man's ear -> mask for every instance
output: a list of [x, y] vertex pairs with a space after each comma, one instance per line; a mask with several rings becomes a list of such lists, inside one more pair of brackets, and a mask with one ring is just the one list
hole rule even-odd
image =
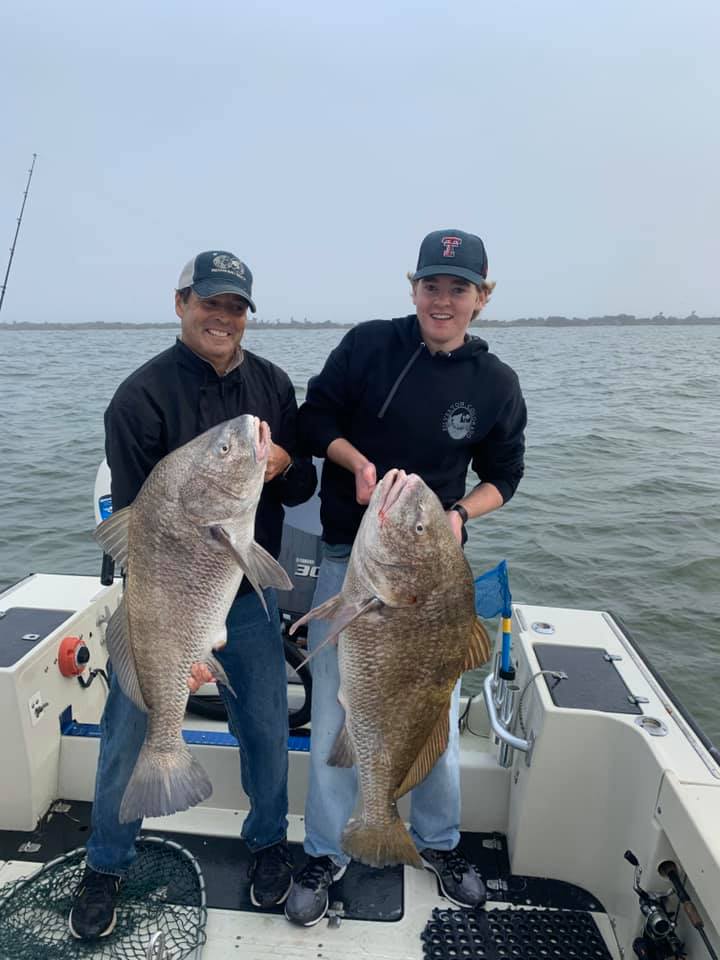
[[185, 304], [182, 299], [178, 290], [175, 293], [175, 311], [177, 316], [182, 320], [184, 315], [184, 310]]

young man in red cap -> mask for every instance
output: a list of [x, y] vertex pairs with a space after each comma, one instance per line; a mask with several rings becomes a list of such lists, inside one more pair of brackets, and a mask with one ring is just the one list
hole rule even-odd
[[[416, 272], [410, 277], [416, 314], [388, 321], [370, 321], [350, 330], [329, 357], [319, 375], [311, 379], [300, 415], [300, 439], [314, 455], [325, 458], [321, 491], [324, 554], [314, 598], [317, 606], [341, 590], [354, 537], [376, 483], [392, 466], [419, 474], [446, 506], [448, 522], [460, 544], [466, 540], [465, 524], [502, 506], [512, 497], [523, 474], [526, 408], [515, 371], [489, 352], [487, 342], [468, 333], [469, 325], [482, 310], [494, 285], [487, 280], [488, 260], [480, 237], [454, 229], [435, 231], [422, 240]], [[328, 887], [345, 872], [349, 859], [341, 847], [341, 834], [358, 798], [355, 768], [330, 767], [326, 761], [345, 716], [337, 698], [339, 683], [336, 647], [329, 645], [313, 659], [312, 742], [310, 781], [305, 813], [307, 863], [296, 875], [285, 909], [287, 919], [307, 927], [319, 921], [328, 909]], [[456, 850], [460, 835], [459, 682], [452, 699], [450, 744], [429, 775], [411, 793], [411, 835], [428, 869], [435, 871], [445, 896], [459, 906], [474, 907], [485, 902], [485, 889], [475, 868]], [[327, 635], [328, 621], [316, 620], [309, 625], [309, 647], [313, 651]], [[470, 464], [480, 482], [466, 494], [466, 476]]]

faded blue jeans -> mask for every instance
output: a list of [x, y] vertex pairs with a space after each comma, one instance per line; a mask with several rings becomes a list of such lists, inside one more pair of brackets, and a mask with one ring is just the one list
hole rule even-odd
[[[250, 811], [242, 826], [242, 837], [253, 852], [284, 839], [287, 830], [288, 718], [286, 669], [276, 596], [272, 589], [265, 589], [264, 594], [270, 616], [269, 621], [255, 592], [237, 596], [227, 617], [227, 645], [216, 653], [238, 698], [223, 686], [219, 687], [228, 711], [230, 730], [239, 742], [241, 780], [243, 788], [250, 799]], [[135, 839], [142, 825], [140, 820], [125, 824], [119, 822], [119, 808], [145, 736], [146, 716], [124, 695], [114, 674], [101, 723], [101, 743], [92, 816], [91, 835], [87, 844], [87, 863], [95, 871], [124, 876], [135, 858]]]
[[[313, 857], [328, 856], [338, 865], [347, 864], [350, 858], [342, 851], [341, 840], [342, 832], [354, 809], [358, 795], [356, 768], [328, 767], [327, 759], [345, 718], [344, 710], [338, 702], [339, 676], [336, 645], [328, 645], [310, 661], [313, 681], [311, 727], [311, 753], [309, 786], [305, 809], [305, 852]], [[418, 850], [426, 848], [449, 850], [456, 848], [460, 838], [460, 778], [458, 721], [460, 686], [459, 681], [452, 695], [450, 715], [450, 736], [448, 746], [428, 776], [411, 791], [410, 834]], [[348, 563], [350, 546], [323, 544], [324, 552], [313, 602], [315, 607], [341, 591]], [[329, 620], [315, 620], [310, 623], [308, 634], [309, 649], [314, 650], [327, 635]]]

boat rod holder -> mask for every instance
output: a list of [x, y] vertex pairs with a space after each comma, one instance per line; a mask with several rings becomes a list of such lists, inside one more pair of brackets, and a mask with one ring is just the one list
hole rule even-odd
[[492, 730], [501, 742], [498, 760], [499, 766], [508, 767], [512, 764], [513, 749], [526, 753], [525, 764], [530, 766], [535, 739], [531, 732], [529, 739], [523, 739], [513, 734], [511, 729], [514, 723], [515, 699], [519, 688], [507, 678], [503, 678], [499, 669], [499, 660], [496, 656], [495, 670], [485, 678], [483, 685], [484, 699]]

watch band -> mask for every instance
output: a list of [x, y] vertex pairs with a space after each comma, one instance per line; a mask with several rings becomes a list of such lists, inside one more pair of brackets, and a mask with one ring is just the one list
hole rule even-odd
[[461, 517], [464, 526], [468, 522], [469, 518], [467, 511], [463, 505], [459, 503], [455, 503], [450, 509], [458, 512]]

